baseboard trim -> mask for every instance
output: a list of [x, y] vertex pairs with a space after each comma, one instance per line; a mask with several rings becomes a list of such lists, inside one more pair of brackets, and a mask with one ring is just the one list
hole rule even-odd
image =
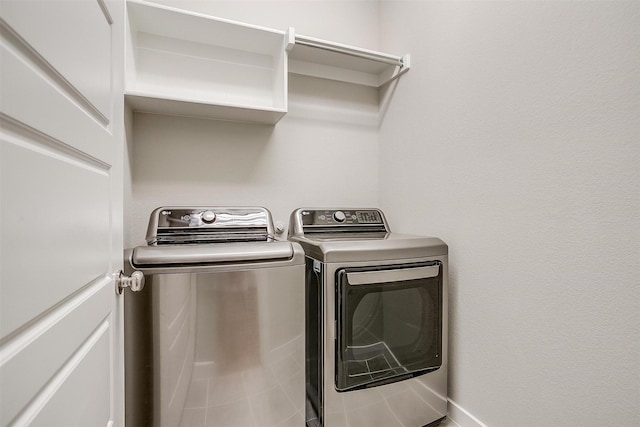
[[483, 423], [469, 412], [453, 400], [448, 399], [448, 412], [447, 417], [452, 421], [457, 424], [461, 427], [489, 427]]

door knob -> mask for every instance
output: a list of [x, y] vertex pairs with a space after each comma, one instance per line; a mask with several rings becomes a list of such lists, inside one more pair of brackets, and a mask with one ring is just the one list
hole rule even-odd
[[125, 287], [129, 287], [131, 291], [136, 292], [140, 291], [144, 288], [145, 280], [144, 274], [140, 271], [134, 271], [130, 276], [126, 276], [121, 269], [116, 275], [116, 279], [115, 281], [117, 294], [121, 295]]

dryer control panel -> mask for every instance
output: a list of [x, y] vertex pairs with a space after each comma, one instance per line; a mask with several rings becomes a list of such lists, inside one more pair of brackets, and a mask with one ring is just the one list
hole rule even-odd
[[306, 226], [325, 226], [329, 225], [333, 226], [342, 224], [350, 226], [355, 225], [365, 225], [384, 224], [383, 218], [380, 211], [372, 209], [363, 210], [341, 209], [332, 209], [310, 210], [306, 209], [300, 213], [303, 225]]
[[379, 236], [391, 232], [384, 215], [381, 210], [374, 208], [298, 208], [291, 214], [290, 219], [289, 236], [303, 236], [306, 234], [313, 234], [315, 237], [321, 234], [326, 236], [339, 234], [362, 235], [366, 234]]
[[389, 228], [383, 213], [379, 209], [371, 208], [336, 208], [332, 209], [320, 208], [299, 208], [293, 212], [290, 218], [289, 236], [320, 235], [328, 236], [349, 235], [353, 237], [364, 238], [364, 236], [380, 238], [390, 232]]

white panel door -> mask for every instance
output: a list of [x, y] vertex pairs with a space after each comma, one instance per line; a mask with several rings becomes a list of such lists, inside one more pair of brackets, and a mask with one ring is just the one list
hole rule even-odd
[[122, 267], [122, 163], [124, 139], [123, 112], [123, 48], [124, 0], [0, 0], [0, 309], [0, 426], [44, 426], [55, 427], [124, 426], [122, 327], [122, 298], [115, 293], [114, 273]]

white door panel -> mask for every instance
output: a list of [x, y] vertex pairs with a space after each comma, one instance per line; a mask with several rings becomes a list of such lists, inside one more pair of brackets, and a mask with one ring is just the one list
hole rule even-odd
[[[3, 255], [2, 284], [2, 299], [0, 303], [0, 338], [5, 336], [96, 279], [108, 273], [110, 223], [109, 216], [110, 178], [107, 166], [94, 165], [28, 139], [28, 135], [9, 134], [4, 124], [0, 158], [2, 191], [2, 235], [1, 250]], [[39, 283], [38, 291], [34, 293], [33, 283]], [[15, 242], [19, 242], [20, 250], [15, 250]]]
[[88, 106], [108, 119], [111, 113], [111, 46], [111, 17], [106, 14], [107, 8], [98, 1], [79, 0], [71, 1], [49, 0], [2, 0], [2, 16], [6, 23], [25, 40], [27, 44], [69, 83], [70, 88], [85, 98]]
[[0, 34], [2, 38], [0, 69], [0, 89], [2, 96], [0, 107], [4, 115], [59, 142], [61, 147], [65, 145], [72, 150], [77, 150], [94, 158], [109, 162], [111, 158], [112, 124], [85, 103], [73, 88], [39, 56], [33, 52], [29, 46], [0, 21]]
[[9, 387], [0, 387], [0, 401], [2, 401], [2, 410], [0, 414], [0, 425], [5, 426], [20, 414], [21, 409], [28, 407], [30, 401], [39, 394], [43, 384], [55, 377], [58, 371], [68, 371], [69, 367], [64, 368], [75, 355], [82, 353], [81, 349], [86, 341], [96, 330], [96, 324], [100, 330], [109, 317], [112, 307], [107, 303], [112, 296], [113, 290], [110, 280], [103, 278], [87, 288], [77, 297], [51, 311], [30, 328], [28, 333], [23, 334], [2, 349], [3, 366], [0, 372], [0, 383], [13, 385]]
[[40, 425], [53, 427], [84, 426], [122, 426], [124, 422], [122, 327], [122, 298], [115, 294], [114, 274], [122, 265], [122, 162], [124, 138], [123, 90], [124, 0], [1, 0], [0, 8], [0, 232], [0, 426]]
[[22, 418], [15, 424], [24, 425], [50, 427], [56, 426], [63, 427], [81, 427], [102, 426], [109, 427], [111, 423], [111, 411], [109, 406], [111, 391], [111, 377], [109, 369], [112, 361], [108, 357], [110, 350], [109, 325], [105, 322], [91, 335], [71, 361], [54, 379], [46, 388], [43, 398], [36, 400], [45, 404], [31, 417], [29, 412], [25, 413], [24, 422]]

